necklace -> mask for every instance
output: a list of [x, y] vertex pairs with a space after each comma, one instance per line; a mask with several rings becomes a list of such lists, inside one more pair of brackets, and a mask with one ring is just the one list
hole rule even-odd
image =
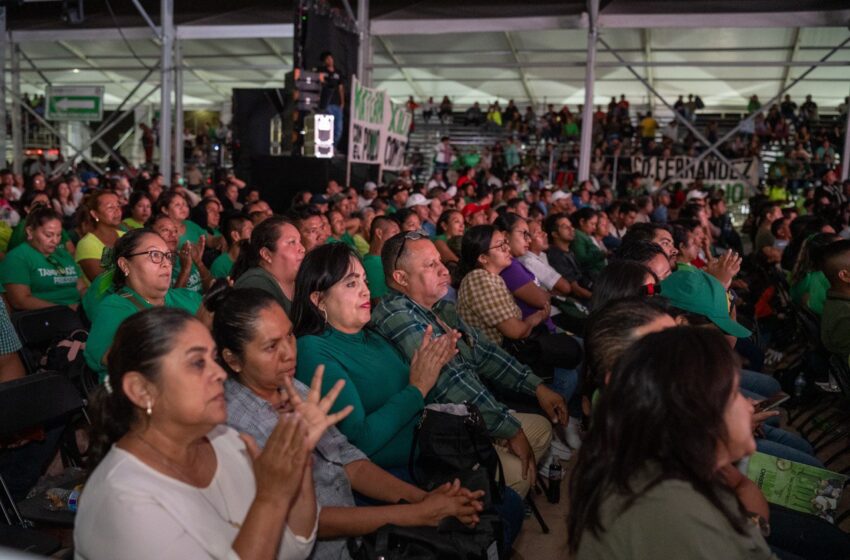
[[218, 481], [217, 477], [213, 476], [213, 483], [222, 499], [225, 509], [226, 516], [222, 514], [212, 501], [208, 498], [202, 489], [194, 485], [191, 481], [191, 477], [187, 476], [181, 468], [161, 451], [151, 444], [138, 433], [132, 434], [136, 438], [155, 454], [160, 465], [165, 466], [177, 475], [178, 480], [187, 484], [196, 490], [204, 500], [217, 515], [221, 519], [236, 529], [240, 529], [243, 525], [233, 520], [226, 499]]

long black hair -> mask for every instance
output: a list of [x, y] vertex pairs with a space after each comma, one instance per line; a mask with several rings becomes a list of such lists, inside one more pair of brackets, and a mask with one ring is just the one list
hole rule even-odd
[[817, 233], [806, 238], [802, 244], [792, 271], [790, 282], [792, 286], [802, 281], [809, 272], [817, 271], [822, 269], [822, 260], [824, 248], [831, 243], [842, 239], [838, 234], [830, 233]]
[[520, 221], [526, 222], [526, 219], [514, 213], [504, 213], [497, 218], [493, 223], [493, 226], [497, 229], [507, 234], [510, 234]]
[[486, 224], [475, 226], [466, 230], [462, 238], [460, 259], [455, 274], [455, 282], [457, 286], [468, 273], [479, 267], [479, 257], [489, 251], [492, 241], [493, 236], [497, 230], [493, 225]]
[[650, 299], [638, 296], [613, 300], [600, 309], [592, 311], [586, 326], [584, 345], [584, 356], [582, 372], [581, 388], [584, 396], [592, 398], [594, 392], [604, 386], [605, 376], [612, 372], [615, 364], [629, 346], [638, 338], [638, 329], [668, 314], [663, 298]]
[[293, 297], [292, 310], [293, 331], [297, 337], [319, 334], [325, 330], [326, 324], [325, 317], [311, 300], [310, 295], [314, 292], [323, 292], [329, 289], [345, 277], [353, 259], [359, 260], [357, 253], [344, 243], [332, 243], [320, 246], [307, 253], [298, 270], [295, 282], [295, 292]]
[[197, 319], [184, 310], [168, 307], [154, 307], [134, 314], [122, 322], [115, 335], [107, 360], [107, 378], [111, 392], [102, 385], [94, 393], [89, 408], [92, 419], [87, 465], [92, 471], [109, 451], [112, 445], [124, 436], [139, 419], [140, 412], [123, 391], [123, 378], [126, 373], [132, 371], [141, 373], [148, 380], [155, 383], [160, 375], [162, 358], [172, 350], [180, 332], [184, 330], [187, 324]]
[[645, 295], [644, 287], [647, 275], [654, 277], [657, 284], [657, 278], [649, 268], [640, 262], [629, 260], [614, 260], [603, 269], [594, 283], [590, 306], [593, 311], [601, 309], [609, 302], [619, 299]]
[[234, 281], [249, 269], [259, 266], [261, 261], [260, 250], [265, 248], [272, 252], [281, 236], [283, 225], [293, 225], [289, 219], [281, 216], [275, 215], [256, 225], [253, 230], [250, 239], [241, 246], [239, 255], [232, 268], [231, 277]]
[[[739, 368], [738, 361], [721, 332], [695, 327], [676, 327], [645, 336], [630, 347], [615, 366], [610, 381], [594, 409], [592, 427], [581, 448], [570, 482], [571, 505], [568, 520], [568, 541], [571, 552], [576, 553], [586, 532], [599, 536], [605, 531], [602, 521], [603, 503], [616, 494], [627, 499], [619, 514], [632, 506], [639, 497], [664, 480], [678, 479], [686, 481], [729, 521], [737, 532], [744, 534], [746, 521], [742, 504], [735, 512], [723, 504], [724, 497], [736, 498], [717, 472], [716, 459], [718, 444], [728, 439], [724, 415], [730, 400], [738, 388], [736, 372]], [[658, 473], [645, 488], [631, 486], [635, 474], [652, 467], [658, 468]]]
[[213, 320], [212, 333], [218, 349], [220, 364], [230, 376], [235, 375], [221, 354], [227, 349], [244, 359], [244, 350], [246, 345], [256, 335], [259, 312], [272, 306], [280, 306], [276, 299], [266, 291], [258, 288], [243, 288], [237, 289], [225, 288], [214, 301], [210, 301], [209, 305], [213, 313]]

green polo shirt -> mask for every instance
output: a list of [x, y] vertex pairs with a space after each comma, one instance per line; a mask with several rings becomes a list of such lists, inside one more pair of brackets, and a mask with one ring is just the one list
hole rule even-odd
[[791, 287], [790, 294], [795, 303], [802, 304], [803, 297], [808, 295], [808, 299], [807, 304], [808, 308], [818, 315], [822, 315], [825, 302], [830, 285], [828, 280], [822, 271], [813, 271], [806, 274], [800, 282]]
[[226, 278], [230, 275], [234, 262], [228, 253], [224, 252], [219, 255], [212, 263], [210, 268], [210, 272], [214, 278]]
[[110, 268], [97, 276], [91, 283], [82, 298], [82, 306], [86, 316], [91, 323], [95, 320], [100, 304], [104, 298], [111, 294], [115, 293], [113, 285], [114, 273], [114, 269]]
[[184, 220], [183, 224], [185, 225], [186, 229], [183, 235], [180, 236], [178, 243], [178, 248], [182, 248], [183, 245], [187, 240], [193, 244], [197, 244], [201, 236], [207, 235], [206, 234], [205, 230], [200, 226], [190, 220]]
[[[200, 272], [193, 262], [191, 266], [191, 271], [187, 280], [187, 284], [184, 288], [200, 294], [203, 292], [203, 285]], [[181, 271], [181, 266], [179, 258], [174, 263], [172, 273], [172, 286], [173, 286]]]
[[124, 219], [119, 226], [119, 229], [126, 232], [130, 231], [134, 229], [140, 229], [144, 227], [144, 224], [138, 221], [131, 217], [127, 217], [129, 218]]
[[[102, 361], [113, 341], [116, 332], [123, 321], [141, 310], [154, 307], [133, 290], [125, 286], [115, 293], [107, 296], [100, 302], [88, 337], [84, 354], [88, 366], [99, 375], [102, 380], [106, 373], [106, 367]], [[183, 309], [194, 315], [200, 306], [202, 299], [201, 295], [186, 289], [171, 289], [165, 295], [165, 307], [169, 307]]]
[[82, 275], [82, 271], [72, 257], [62, 245], [58, 246], [50, 256], [42, 254], [26, 241], [10, 251], [0, 265], [0, 282], [5, 285], [18, 284], [29, 286], [32, 296], [59, 305], [71, 305], [80, 303], [80, 294], [77, 289], [77, 281]]
[[381, 257], [377, 255], [368, 254], [363, 257], [362, 262], [366, 275], [370, 292], [370, 297], [373, 299], [380, 298], [386, 293], [387, 289]]

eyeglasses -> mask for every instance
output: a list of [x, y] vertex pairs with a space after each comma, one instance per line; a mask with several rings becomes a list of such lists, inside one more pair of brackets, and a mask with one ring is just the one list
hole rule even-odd
[[418, 231], [412, 231], [404, 234], [402, 242], [399, 246], [398, 251], [393, 262], [393, 269], [397, 269], [397, 265], [398, 261], [402, 255], [404, 250], [405, 245], [408, 240], [415, 241], [428, 238], [428, 236]]
[[505, 251], [509, 249], [509, 242], [506, 240], [502, 240], [501, 242], [489, 248], [488, 250], [501, 250]]
[[164, 259], [168, 259], [173, 264], [176, 260], [177, 255], [176, 252], [168, 251], [150, 250], [148, 251], [140, 252], [127, 255], [126, 258], [143, 255], [148, 255], [153, 264], [161, 264]]

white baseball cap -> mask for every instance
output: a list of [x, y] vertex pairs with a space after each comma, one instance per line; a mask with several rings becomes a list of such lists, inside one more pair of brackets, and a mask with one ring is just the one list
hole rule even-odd
[[367, 181], [369, 182], [366, 182], [363, 188], [364, 191], [373, 191], [377, 190], [377, 184], [371, 181]]
[[686, 196], [686, 200], [703, 199], [709, 196], [705, 192], [698, 190], [690, 190]]
[[565, 199], [570, 197], [570, 195], [562, 190], [557, 190], [552, 194], [551, 201], [551, 202], [555, 202], [560, 200]]
[[405, 205], [406, 208], [411, 208], [415, 206], [424, 205], [428, 206], [429, 202], [428, 199], [423, 195], [419, 193], [415, 193], [410, 195]]

